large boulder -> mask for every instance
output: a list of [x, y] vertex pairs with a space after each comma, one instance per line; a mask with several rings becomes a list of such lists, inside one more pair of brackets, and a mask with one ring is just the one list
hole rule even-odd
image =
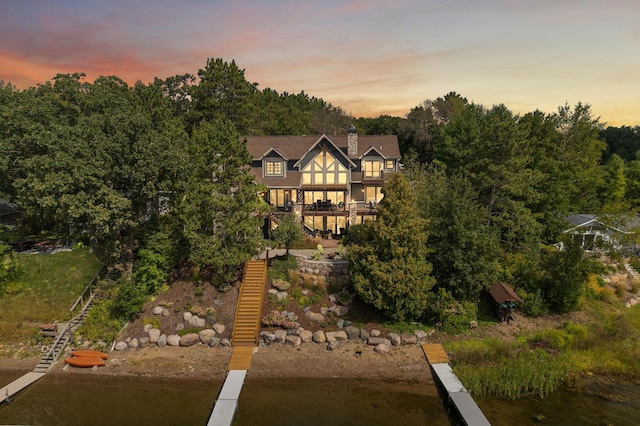
[[370, 336], [367, 340], [367, 344], [372, 346], [376, 346], [380, 344], [384, 344], [390, 347], [391, 346], [391, 342], [387, 339], [382, 337], [376, 337]]
[[333, 341], [329, 342], [328, 346], [327, 344], [327, 349], [331, 351], [337, 350], [340, 345], [340, 342], [336, 340]]
[[156, 343], [158, 347], [163, 347], [167, 345], [167, 337], [165, 334], [161, 334]]
[[347, 306], [337, 305], [333, 311], [333, 314], [338, 317], [340, 317], [346, 314], [349, 310]]
[[298, 334], [302, 342], [303, 343], [307, 343], [311, 342], [313, 337], [313, 333], [311, 331], [307, 330], [302, 330]]
[[285, 343], [286, 338], [287, 336], [287, 332], [284, 330], [279, 329], [274, 331], [275, 339], [274, 341], [277, 343]]
[[136, 338], [132, 338], [128, 343], [129, 348], [135, 349], [139, 347], [139, 340]]
[[389, 333], [387, 336], [387, 338], [391, 343], [393, 346], [397, 346], [401, 345], [401, 339], [399, 335], [395, 333]]
[[288, 335], [286, 338], [286, 343], [295, 347], [300, 346], [301, 342], [301, 338], [299, 336], [295, 335]]
[[309, 321], [316, 322], [320, 323], [325, 321], [325, 317], [323, 314], [319, 313], [315, 313], [311, 311], [306, 311], [305, 316]]
[[157, 343], [159, 338], [161, 334], [161, 332], [160, 330], [156, 328], [153, 328], [148, 331], [149, 341], [151, 343]]
[[356, 340], [360, 338], [360, 329], [357, 327], [350, 325], [344, 328], [344, 330], [350, 340]]
[[427, 340], [428, 335], [425, 331], [421, 330], [415, 330], [414, 333], [419, 342], [423, 342]]
[[122, 341], [118, 341], [115, 346], [115, 350], [118, 351], [122, 351], [128, 348], [128, 344], [126, 342]]
[[198, 333], [188, 333], [181, 337], [179, 342], [179, 346], [188, 347], [200, 342], [200, 338]]
[[172, 335], [167, 336], [166, 341], [167, 345], [169, 346], [176, 347], [180, 345], [180, 336], [176, 334], [172, 334]]
[[337, 331], [326, 332], [325, 334], [326, 338], [326, 341], [330, 342], [335, 341], [344, 341], [348, 340], [348, 337], [344, 330], [339, 330]]
[[417, 343], [417, 338], [414, 334], [406, 333], [402, 333], [400, 337], [401, 337], [401, 343], [404, 345], [416, 345]]
[[198, 333], [200, 341], [200, 342], [205, 343], [205, 344], [210, 342], [211, 338], [216, 336], [216, 332], [212, 329], [206, 329], [202, 330]]
[[312, 338], [314, 342], [318, 343], [322, 343], [326, 342], [326, 336], [323, 330], [318, 330], [313, 333], [313, 337]]
[[374, 349], [375, 352], [383, 355], [388, 353], [390, 349], [390, 347], [383, 343], [376, 345]]
[[199, 316], [195, 315], [188, 321], [191, 326], [196, 327], [205, 327], [205, 324], [206, 322], [204, 318], [200, 318]]
[[360, 328], [360, 339], [364, 340], [366, 341], [369, 337], [369, 333], [366, 329], [362, 328], [361, 330]]

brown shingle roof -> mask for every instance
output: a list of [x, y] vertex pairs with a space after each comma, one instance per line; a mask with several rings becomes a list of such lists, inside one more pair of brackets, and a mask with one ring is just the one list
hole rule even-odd
[[498, 303], [503, 303], [507, 301], [515, 301], [523, 303], [522, 299], [508, 286], [505, 284], [500, 282], [495, 284], [491, 287], [489, 291], [494, 300]]
[[[311, 136], [246, 136], [247, 144], [248, 149], [254, 159], [259, 159], [272, 148], [274, 148], [288, 159], [300, 159], [324, 135], [313, 135]], [[399, 159], [400, 155], [399, 147], [397, 136], [393, 135], [358, 135], [358, 155], [350, 158], [359, 158], [372, 147], [379, 151], [384, 157]], [[325, 136], [346, 154], [347, 150], [347, 135], [338, 135], [334, 136]]]

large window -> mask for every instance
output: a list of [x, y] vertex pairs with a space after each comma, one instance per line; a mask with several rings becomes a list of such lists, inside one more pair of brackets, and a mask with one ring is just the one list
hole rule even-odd
[[370, 178], [377, 179], [382, 178], [382, 162], [379, 160], [363, 160], [362, 164], [363, 168], [364, 176], [366, 178]]
[[269, 192], [269, 203], [274, 206], [281, 208], [289, 207], [289, 203], [295, 202], [296, 198], [296, 190], [271, 189]]
[[372, 202], [377, 203], [381, 201], [383, 197], [383, 195], [381, 192], [381, 187], [377, 186], [369, 186], [365, 187], [365, 202], [370, 203], [368, 202], [374, 201]]
[[282, 161], [266, 161], [265, 168], [265, 175], [268, 176], [282, 176], [283, 174], [283, 168]]
[[316, 157], [305, 167], [302, 170], [302, 183], [307, 185], [311, 184], [318, 185], [333, 185], [337, 184], [346, 185], [347, 181], [347, 170], [329, 151], [323, 151], [318, 153]]

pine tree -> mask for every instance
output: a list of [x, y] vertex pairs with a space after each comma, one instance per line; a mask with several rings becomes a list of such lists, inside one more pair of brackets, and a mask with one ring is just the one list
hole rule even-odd
[[355, 227], [354, 242], [349, 248], [350, 274], [355, 291], [363, 301], [381, 310], [385, 316], [398, 321], [418, 318], [426, 307], [428, 291], [433, 287], [435, 280], [430, 275], [432, 268], [426, 259], [427, 251], [427, 220], [419, 218], [415, 205], [415, 197], [407, 179], [396, 173], [383, 187], [384, 198], [380, 204], [378, 221], [368, 221], [361, 225]]
[[204, 122], [193, 131], [191, 151], [193, 175], [185, 191], [180, 211], [186, 236], [190, 244], [189, 260], [196, 266], [210, 270], [217, 286], [224, 287], [233, 281], [239, 266], [261, 251], [266, 246], [261, 231], [261, 215], [268, 207], [259, 197], [260, 188], [249, 171], [250, 155], [247, 150], [245, 141], [240, 139], [232, 124], [228, 122], [216, 122], [212, 124]]

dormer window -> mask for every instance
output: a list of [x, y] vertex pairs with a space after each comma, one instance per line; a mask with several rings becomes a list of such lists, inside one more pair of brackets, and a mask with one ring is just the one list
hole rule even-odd
[[283, 176], [283, 166], [282, 161], [266, 161], [265, 164], [265, 176]]
[[363, 165], [364, 177], [367, 178], [380, 179], [382, 176], [382, 162], [378, 160], [363, 160], [362, 165]]
[[393, 170], [394, 168], [394, 160], [386, 160], [385, 163], [385, 169], [388, 170]]

